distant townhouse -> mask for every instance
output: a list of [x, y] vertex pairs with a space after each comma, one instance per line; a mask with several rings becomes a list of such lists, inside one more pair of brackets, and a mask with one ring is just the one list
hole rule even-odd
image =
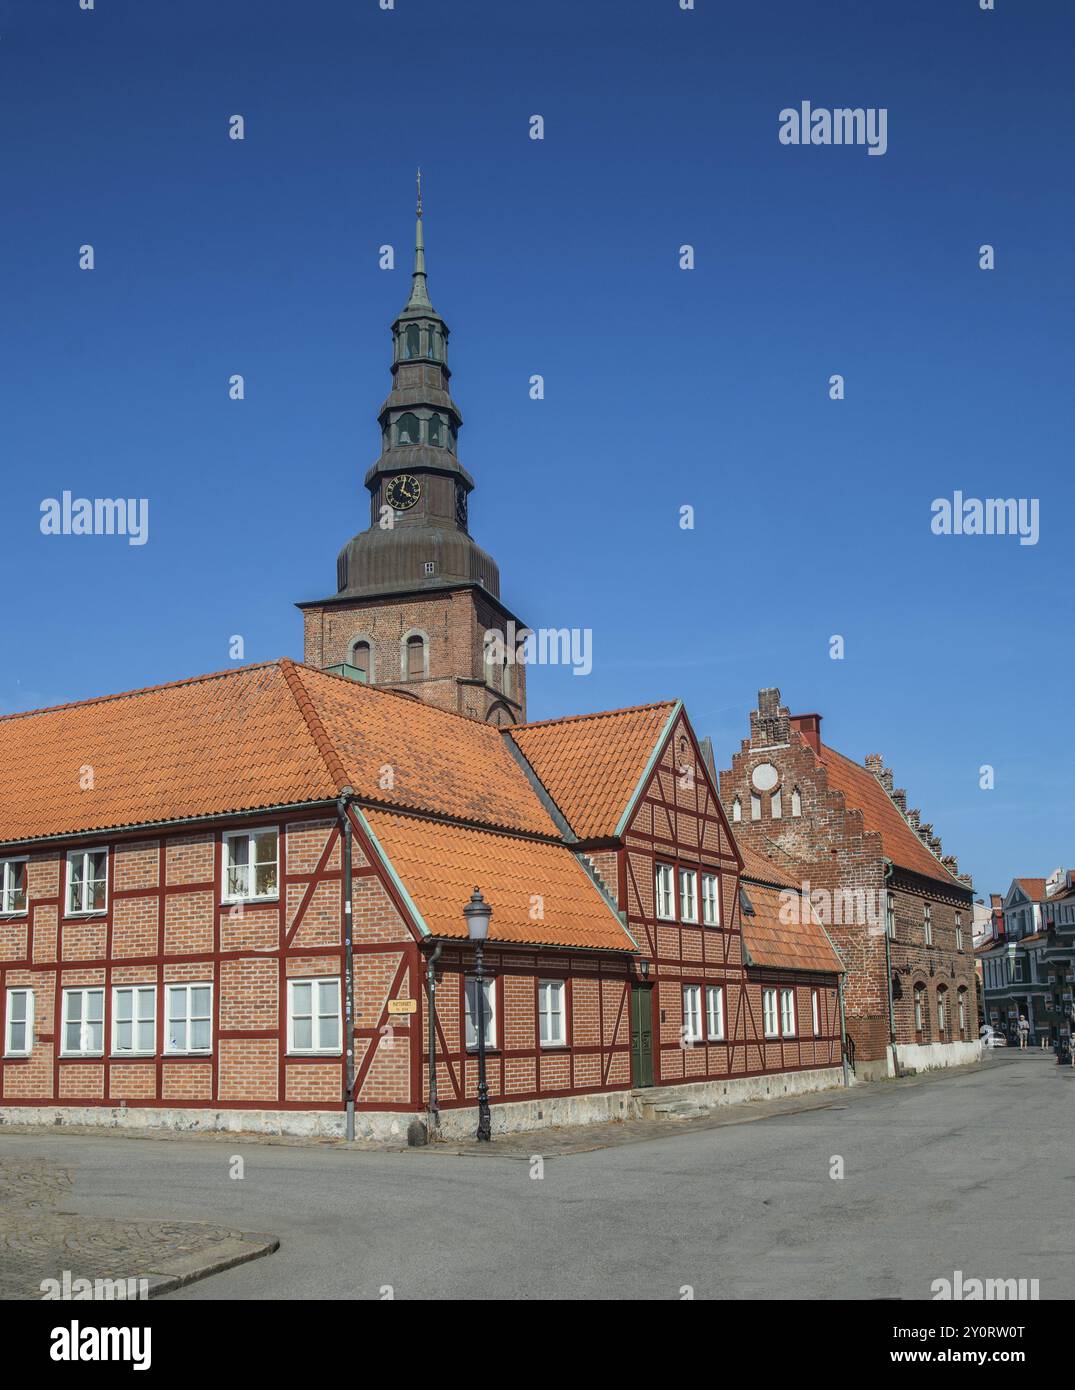
[[[361, 1135], [400, 1137], [420, 1121], [451, 1135], [474, 1130], [478, 1008], [486, 1021], [494, 1127], [520, 1127], [638, 1114], [656, 1091], [713, 1102], [831, 1085], [841, 1080], [840, 959], [808, 902], [782, 921], [782, 895], [797, 897], [794, 878], [735, 840], [681, 703], [502, 728], [341, 676], [283, 661], [0, 719], [0, 1031], [0, 1118], [339, 1134], [349, 1100]], [[477, 885], [493, 911], [480, 1001], [462, 908]]]
[[878, 754], [857, 763], [822, 742], [820, 714], [791, 715], [776, 689], [762, 689], [750, 718], [750, 736], [720, 776], [720, 794], [737, 840], [781, 865], [810, 896], [847, 967], [846, 995], [847, 1031], [853, 1043], [858, 1075], [873, 1076], [901, 1070], [956, 1065], [980, 1056], [972, 935], [973, 887], [917, 810], [907, 808], [905, 791], [893, 787], [893, 774]]
[[980, 955], [984, 983], [986, 1020], [1012, 1037], [1022, 1016], [1028, 1020], [1032, 1042], [1054, 1044], [1061, 1038], [1070, 1038], [1075, 972], [1075, 870], [1059, 868], [1046, 878], [1015, 878], [1002, 900], [1003, 924], [1001, 935], [987, 943]]

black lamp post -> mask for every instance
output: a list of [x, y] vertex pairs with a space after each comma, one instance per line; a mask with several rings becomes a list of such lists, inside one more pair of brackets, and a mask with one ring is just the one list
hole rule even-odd
[[463, 909], [469, 938], [475, 945], [475, 997], [473, 1009], [477, 1031], [478, 1053], [478, 1107], [479, 1119], [476, 1135], [477, 1141], [491, 1141], [491, 1121], [486, 1073], [486, 1040], [484, 996], [483, 951], [488, 932], [492, 909], [484, 900], [476, 886], [471, 897]]

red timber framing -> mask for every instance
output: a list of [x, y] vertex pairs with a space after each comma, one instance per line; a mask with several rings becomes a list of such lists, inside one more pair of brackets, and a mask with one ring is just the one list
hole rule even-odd
[[[840, 1065], [841, 1050], [837, 976], [831, 974], [763, 969], [750, 965], [743, 949], [740, 898], [742, 861], [687, 716], [681, 712], [667, 736], [646, 784], [638, 791], [618, 849], [606, 842], [589, 847], [599, 868], [615, 855], [615, 874], [609, 865], [605, 877], [617, 881], [620, 907], [626, 911], [628, 926], [649, 962], [656, 1084], [699, 1082]], [[791, 1036], [765, 1037], [762, 993], [776, 989], [779, 1023], [780, 990], [794, 990], [795, 1030]], [[700, 986], [702, 1041], [687, 1045], [684, 1040], [683, 987]], [[701, 875], [708, 873], [719, 876], [720, 926], [702, 923]], [[672, 918], [657, 917], [655, 881], [658, 863], [672, 866], [674, 901]], [[718, 986], [724, 989], [724, 1041], [710, 1041], [705, 989]], [[695, 922], [682, 921], [679, 869], [695, 872]], [[813, 1031], [813, 991], [818, 995], [819, 1031]]]
[[[47, 849], [29, 846], [27, 913], [0, 918], [0, 1027], [6, 1028], [7, 991], [27, 987], [34, 991], [34, 1046], [29, 1056], [0, 1059], [0, 1105], [47, 1105], [294, 1110], [342, 1110], [345, 1082], [343, 1056], [288, 1054], [287, 980], [342, 976], [343, 891], [339, 828], [333, 807], [225, 819], [196, 827], [162, 828], [159, 834], [84, 836]], [[362, 1109], [412, 1110], [418, 1057], [411, 1054], [412, 1016], [387, 1024], [389, 996], [414, 994], [422, 978], [415, 936], [395, 906], [394, 890], [358, 842], [354, 847], [356, 1096]], [[278, 833], [278, 896], [237, 906], [222, 901], [223, 836], [228, 830], [275, 829]], [[212, 984], [212, 1039], [208, 1054], [165, 1054], [165, 985], [184, 982]], [[135, 984], [156, 985], [156, 1043], [153, 1055], [111, 1055], [114, 987]], [[61, 1057], [62, 990], [87, 986], [104, 988], [104, 1056]], [[91, 915], [66, 914], [66, 855], [79, 847], [108, 850], [106, 911]]]

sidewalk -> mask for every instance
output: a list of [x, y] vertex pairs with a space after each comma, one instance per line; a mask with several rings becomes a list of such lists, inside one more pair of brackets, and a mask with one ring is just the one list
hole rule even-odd
[[0, 1300], [43, 1299], [43, 1281], [53, 1280], [77, 1291], [88, 1287], [74, 1281], [109, 1281], [98, 1286], [97, 1297], [123, 1298], [144, 1287], [146, 1296], [154, 1297], [278, 1249], [276, 1236], [241, 1233], [211, 1224], [145, 1220], [125, 1221], [83, 1217], [67, 1209], [72, 1202], [72, 1178], [68, 1168], [48, 1160], [0, 1158]]

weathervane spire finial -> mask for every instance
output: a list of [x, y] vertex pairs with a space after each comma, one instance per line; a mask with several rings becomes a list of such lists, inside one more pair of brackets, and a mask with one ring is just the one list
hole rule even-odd
[[420, 166], [417, 170], [416, 182], [417, 182], [417, 215], [420, 219], [422, 215], [421, 171]]

